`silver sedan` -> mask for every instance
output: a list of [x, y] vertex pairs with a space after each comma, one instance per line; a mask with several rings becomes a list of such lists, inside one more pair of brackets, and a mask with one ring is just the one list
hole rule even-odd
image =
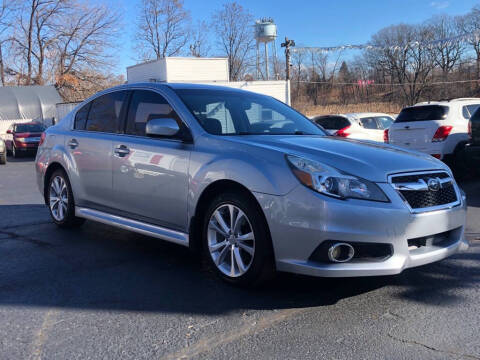
[[278, 270], [317, 276], [335, 277], [398, 274], [404, 269], [437, 261], [468, 247], [465, 237], [466, 200], [447, 166], [430, 156], [382, 144], [330, 137], [321, 128], [288, 106], [270, 97], [234, 89], [211, 86], [183, 84], [129, 84], [104, 91], [83, 102], [58, 124], [48, 129], [42, 138], [36, 159], [37, 181], [54, 222], [61, 227], [76, 227], [89, 219], [187, 246], [203, 254], [214, 271], [225, 280], [239, 284], [253, 284], [269, 278]]

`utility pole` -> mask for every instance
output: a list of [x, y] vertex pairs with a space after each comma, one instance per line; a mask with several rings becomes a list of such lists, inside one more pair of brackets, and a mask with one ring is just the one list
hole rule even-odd
[[290, 47], [294, 47], [295, 45], [295, 41], [293, 40], [289, 40], [286, 36], [285, 38], [285, 42], [283, 43], [281, 43], [281, 47], [285, 47], [286, 63], [286, 80], [290, 80]]

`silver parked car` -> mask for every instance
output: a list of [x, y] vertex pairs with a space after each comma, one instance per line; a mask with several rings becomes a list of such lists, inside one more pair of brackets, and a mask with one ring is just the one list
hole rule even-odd
[[7, 160], [7, 150], [5, 142], [1, 136], [0, 138], [0, 165], [2, 165], [6, 164]]
[[288, 106], [270, 97], [235, 89], [201, 85], [179, 84], [129, 84], [104, 91], [83, 102], [58, 124], [48, 129], [42, 138], [36, 160], [38, 183], [54, 222], [61, 227], [79, 226], [86, 218], [201, 250], [213, 269], [223, 278], [233, 283], [250, 284], [268, 278], [277, 270], [317, 276], [337, 277], [398, 274], [404, 269], [437, 261], [468, 247], [465, 237], [466, 201], [447, 166], [430, 156], [386, 145], [327, 136], [322, 129]]

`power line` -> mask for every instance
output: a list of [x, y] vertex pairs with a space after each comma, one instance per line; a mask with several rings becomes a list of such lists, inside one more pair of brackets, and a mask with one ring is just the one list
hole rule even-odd
[[399, 45], [381, 46], [369, 44], [351, 44], [328, 47], [299, 47], [292, 49], [292, 52], [297, 53], [315, 52], [316, 53], [326, 53], [347, 50], [361, 50], [382, 51], [389, 50], [393, 52], [402, 51], [411, 48], [416, 48], [425, 47], [429, 48], [440, 45], [450, 45], [462, 42], [480, 42], [480, 32], [476, 31], [471, 34], [464, 34], [452, 37], [423, 42], [415, 41], [409, 42], [404, 45]]

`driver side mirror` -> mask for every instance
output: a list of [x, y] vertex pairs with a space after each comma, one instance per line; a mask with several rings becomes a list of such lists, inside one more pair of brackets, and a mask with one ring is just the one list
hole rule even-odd
[[12, 134], [12, 129], [11, 131], [10, 129], [6, 131], [6, 134]]
[[180, 132], [180, 128], [176, 120], [172, 118], [153, 118], [147, 122], [145, 131], [147, 136], [158, 137], [172, 137], [176, 135]]

